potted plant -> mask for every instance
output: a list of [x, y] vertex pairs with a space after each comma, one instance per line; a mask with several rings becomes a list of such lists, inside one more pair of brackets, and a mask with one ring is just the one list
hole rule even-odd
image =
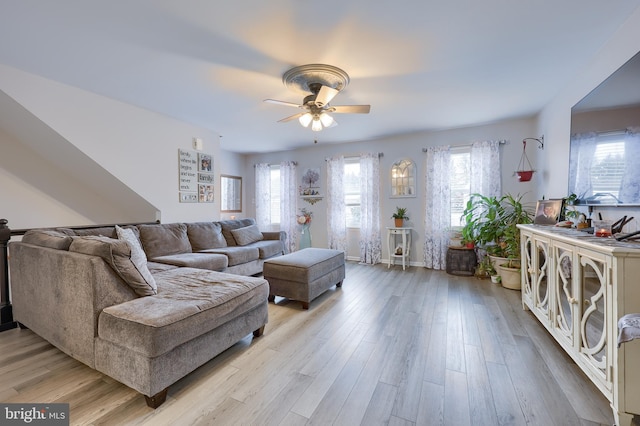
[[476, 277], [481, 278], [488, 278], [492, 276], [496, 275], [496, 271], [493, 266], [488, 256], [485, 255], [482, 259], [478, 264], [475, 273]]
[[501, 274], [500, 266], [519, 268], [520, 248], [520, 234], [517, 224], [533, 222], [533, 210], [523, 204], [521, 195], [514, 196], [509, 193], [500, 197], [488, 197], [481, 194], [472, 194], [461, 217], [465, 222], [466, 233], [474, 236], [476, 244], [486, 249], [495, 269], [502, 278], [503, 287], [506, 278]]
[[396, 211], [392, 216], [392, 217], [395, 221], [395, 226], [398, 227], [402, 227], [403, 225], [403, 221], [406, 220], [404, 219], [409, 220], [409, 218], [406, 213], [407, 213], [407, 209], [406, 208], [396, 207]]

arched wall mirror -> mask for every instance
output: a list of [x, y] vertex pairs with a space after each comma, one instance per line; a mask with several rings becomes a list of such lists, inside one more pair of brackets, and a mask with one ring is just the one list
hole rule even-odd
[[221, 191], [221, 212], [242, 212], [242, 178], [238, 176], [220, 175]]
[[416, 167], [414, 162], [410, 159], [403, 159], [394, 163], [391, 168], [391, 197], [395, 198], [416, 197]]

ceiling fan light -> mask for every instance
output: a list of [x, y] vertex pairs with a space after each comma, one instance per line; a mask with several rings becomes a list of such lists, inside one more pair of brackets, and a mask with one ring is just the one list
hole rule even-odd
[[310, 113], [306, 113], [299, 117], [299, 121], [302, 126], [307, 127], [308, 127], [311, 122], [313, 118], [311, 114]]
[[320, 116], [320, 120], [322, 124], [324, 127], [328, 127], [332, 126], [335, 122], [332, 116], [331, 116], [327, 113], [322, 113]]
[[312, 131], [321, 131], [323, 128], [322, 124], [319, 119], [314, 119], [312, 122]]

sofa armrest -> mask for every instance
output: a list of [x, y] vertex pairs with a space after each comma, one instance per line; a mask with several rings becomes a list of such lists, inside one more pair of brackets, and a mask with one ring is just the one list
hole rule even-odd
[[267, 240], [279, 240], [284, 242], [286, 239], [286, 232], [284, 231], [263, 231], [262, 234], [264, 239]]

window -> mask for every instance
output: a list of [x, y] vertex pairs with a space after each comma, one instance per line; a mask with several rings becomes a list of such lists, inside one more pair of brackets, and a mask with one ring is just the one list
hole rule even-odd
[[270, 210], [271, 224], [280, 224], [280, 169], [279, 165], [270, 165]]
[[622, 137], [598, 137], [595, 151], [590, 169], [590, 175], [593, 194], [605, 194], [614, 198], [618, 199], [625, 168], [625, 144]]
[[466, 148], [461, 148], [451, 152], [450, 165], [451, 178], [450, 182], [451, 204], [450, 209], [451, 213], [450, 226], [459, 226], [463, 225], [460, 220], [470, 196], [470, 188], [471, 184], [470, 177], [470, 149]]
[[361, 200], [360, 187], [360, 165], [359, 158], [345, 158], [344, 169], [344, 186], [345, 202], [346, 224], [347, 227], [358, 228], [360, 227], [360, 204]]

